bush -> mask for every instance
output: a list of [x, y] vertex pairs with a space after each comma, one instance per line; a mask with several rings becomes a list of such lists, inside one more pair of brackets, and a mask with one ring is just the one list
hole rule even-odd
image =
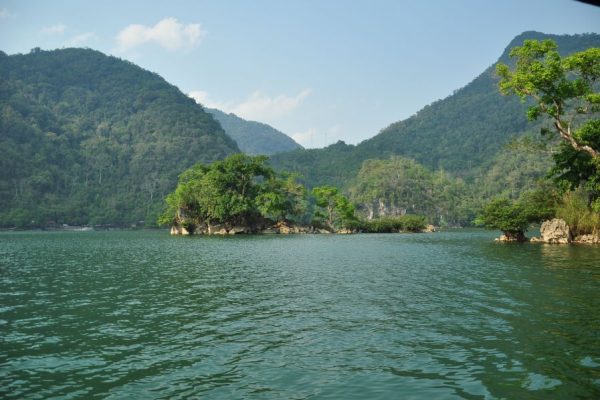
[[563, 197], [562, 201], [557, 208], [556, 213], [557, 218], [563, 219], [569, 226], [574, 236], [586, 234], [596, 234], [600, 233], [600, 214], [591, 210], [588, 204], [588, 194], [580, 188], [574, 191], [567, 192]]
[[425, 217], [417, 215], [402, 215], [404, 216], [386, 217], [382, 217], [369, 221], [365, 221], [362, 228], [364, 231], [372, 233], [384, 233], [407, 232], [416, 232], [420, 231], [426, 227]]

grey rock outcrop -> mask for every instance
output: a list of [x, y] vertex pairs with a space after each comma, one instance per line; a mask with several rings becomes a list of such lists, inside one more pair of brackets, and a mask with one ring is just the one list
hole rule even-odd
[[564, 220], [555, 218], [551, 220], [543, 222], [540, 228], [541, 237], [541, 241], [546, 243], [567, 244], [572, 242], [572, 235], [569, 227]]

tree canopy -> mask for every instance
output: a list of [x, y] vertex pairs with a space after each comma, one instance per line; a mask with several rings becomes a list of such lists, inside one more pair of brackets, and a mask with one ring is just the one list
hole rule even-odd
[[[518, 95], [521, 99], [533, 99], [533, 103], [528, 109], [527, 116], [531, 121], [545, 115], [551, 119], [554, 130], [563, 141], [561, 148], [554, 156], [555, 164], [553, 171], [558, 180], [571, 189], [583, 184], [589, 191], [594, 209], [600, 210], [600, 123], [597, 116], [600, 111], [600, 94], [597, 83], [600, 78], [600, 48], [592, 47], [563, 57], [559, 54], [557, 44], [551, 40], [525, 40], [522, 46], [513, 47], [509, 55], [517, 60], [513, 69], [502, 63], [497, 65], [497, 72], [501, 79], [499, 86], [502, 93]], [[543, 129], [541, 133], [550, 134], [549, 129]]]
[[167, 207], [159, 219], [160, 224], [182, 225], [191, 232], [197, 229], [206, 229], [213, 225], [223, 225], [227, 230], [235, 226], [243, 226], [253, 230], [267, 220], [280, 221], [301, 217], [305, 210], [305, 200], [306, 194], [303, 186], [298, 184], [293, 176], [278, 177], [268, 164], [266, 156], [249, 156], [242, 153], [238, 153], [209, 165], [197, 164], [181, 174], [175, 191], [166, 197]]

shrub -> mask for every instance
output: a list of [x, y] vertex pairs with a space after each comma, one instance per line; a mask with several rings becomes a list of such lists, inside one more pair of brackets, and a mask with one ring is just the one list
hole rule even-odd
[[368, 221], [363, 222], [363, 228], [366, 232], [377, 233], [409, 232], [418, 232], [425, 228], [426, 224], [425, 221], [425, 217], [417, 215], [402, 215], [404, 216], [387, 217], [383, 217]]
[[556, 212], [556, 216], [564, 220], [569, 226], [574, 236], [586, 234], [595, 234], [600, 233], [600, 214], [591, 210], [588, 204], [588, 194], [580, 188], [577, 190], [565, 193], [561, 202], [558, 206]]

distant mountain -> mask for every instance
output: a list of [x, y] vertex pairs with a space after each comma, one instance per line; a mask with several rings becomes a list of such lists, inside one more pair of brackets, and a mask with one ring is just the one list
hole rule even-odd
[[277, 153], [304, 148], [291, 138], [278, 130], [266, 124], [258, 122], [245, 120], [232, 113], [228, 114], [216, 109], [212, 109], [206, 108], [206, 111], [212, 114], [219, 122], [223, 128], [226, 134], [235, 140], [239, 148], [244, 152], [251, 155], [271, 155]]
[[191, 99], [160, 77], [129, 62], [88, 49], [68, 49], [49, 51], [33, 50], [28, 54], [7, 55], [0, 51], [0, 202], [0, 226], [46, 226], [50, 224], [110, 224], [127, 225], [141, 221], [153, 224], [166, 196], [175, 187], [178, 174], [197, 162], [210, 162], [239, 151], [235, 142], [225, 134], [218, 122]]
[[[411, 158], [432, 169], [443, 169], [454, 174], [467, 177], [490, 167], [507, 142], [528, 132], [538, 132], [540, 124], [529, 123], [526, 118], [526, 104], [521, 103], [515, 96], [502, 96], [498, 90], [494, 64], [467, 85], [446, 98], [428, 105], [408, 119], [391, 124], [374, 137], [354, 146], [339, 142], [324, 149], [299, 150], [275, 155], [271, 161], [276, 168], [298, 172], [305, 176], [309, 186], [327, 183], [344, 186], [356, 175], [363, 161], [369, 159], [385, 159], [395, 155]], [[537, 32], [526, 32], [513, 39], [499, 59], [503, 62], [509, 62], [508, 52], [512, 47], [522, 44], [525, 39], [552, 39], [556, 41], [562, 54], [566, 54], [592, 47], [600, 47], [600, 34], [568, 35], [549, 35]]]

